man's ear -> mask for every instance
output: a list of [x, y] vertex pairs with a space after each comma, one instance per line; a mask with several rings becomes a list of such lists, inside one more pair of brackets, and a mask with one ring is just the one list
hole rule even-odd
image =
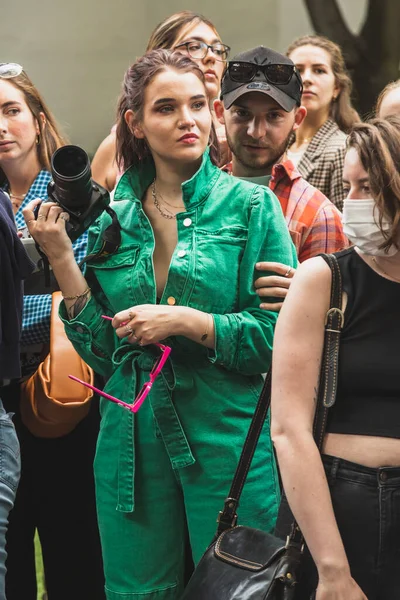
[[303, 106], [301, 106], [295, 109], [295, 119], [292, 131], [296, 131], [300, 126], [303, 122], [307, 114], [307, 109]]
[[215, 100], [214, 101], [214, 111], [216, 116], [218, 120], [221, 124], [225, 125], [225, 117], [224, 119], [225, 110], [224, 105], [222, 101], [218, 99], [217, 99]]
[[136, 113], [130, 109], [125, 112], [124, 117], [129, 129], [134, 136], [139, 139], [144, 139], [145, 136], [141, 127], [140, 121], [138, 121], [136, 117]]

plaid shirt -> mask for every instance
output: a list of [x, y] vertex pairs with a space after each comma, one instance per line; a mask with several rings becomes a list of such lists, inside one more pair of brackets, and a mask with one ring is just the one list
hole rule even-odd
[[313, 137], [297, 166], [298, 170], [307, 181], [321, 191], [330, 201], [336, 205], [339, 210], [342, 210], [345, 194], [342, 181], [344, 160], [346, 145], [346, 134], [342, 131], [332, 119], [328, 119]]
[[[23, 314], [21, 346], [31, 346], [31, 345], [48, 343], [50, 339], [50, 328], [51, 294], [45, 294], [43, 295], [30, 295], [24, 296]], [[43, 169], [35, 179], [15, 216], [17, 228], [21, 228], [25, 227], [25, 222], [22, 211], [30, 201], [39, 198], [43, 200], [47, 200], [47, 186], [51, 178], [51, 174]], [[86, 231], [73, 245], [76, 262], [80, 262], [86, 256], [87, 236]], [[4, 191], [8, 192], [8, 186], [4, 186]]]
[[[298, 255], [299, 262], [323, 253], [332, 253], [348, 247], [348, 241], [343, 232], [340, 212], [320, 191], [308, 183], [300, 174], [289, 159], [273, 166], [269, 187], [279, 199], [287, 225]], [[223, 168], [228, 173], [232, 173], [232, 164], [230, 163]]]

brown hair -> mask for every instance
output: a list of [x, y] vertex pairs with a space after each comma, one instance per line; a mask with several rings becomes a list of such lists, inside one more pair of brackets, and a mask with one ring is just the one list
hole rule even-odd
[[400, 79], [398, 79], [387, 84], [380, 93], [377, 100], [374, 112], [377, 117], [378, 117], [381, 107], [383, 101], [386, 95], [393, 90], [399, 88], [400, 86]]
[[[56, 149], [66, 144], [67, 142], [60, 132], [57, 124], [53, 115], [47, 106], [43, 98], [26, 73], [23, 70], [20, 75], [6, 80], [23, 93], [25, 100], [35, 120], [37, 121], [40, 133], [38, 138], [37, 151], [39, 162], [42, 168], [48, 171], [51, 169], [51, 158]], [[5, 172], [0, 168], [0, 185], [6, 181]], [[43, 113], [45, 118], [44, 124], [39, 113]]]
[[[385, 119], [374, 118], [368, 122], [355, 124], [348, 137], [347, 148], [355, 148], [360, 158], [361, 162], [369, 177], [369, 184], [379, 212], [379, 226], [386, 240], [379, 248], [387, 250], [393, 245], [400, 250], [400, 116], [389, 116]], [[389, 229], [383, 227], [383, 220], [386, 216], [391, 224]]]
[[331, 102], [330, 112], [330, 116], [336, 123], [341, 130], [347, 133], [355, 123], [359, 122], [360, 118], [357, 112], [352, 105], [351, 98], [352, 86], [352, 82], [346, 68], [344, 58], [340, 46], [323, 36], [311, 35], [307, 35], [298, 38], [291, 43], [286, 53], [288, 57], [296, 49], [303, 46], [310, 45], [323, 49], [329, 54], [331, 61], [331, 66], [335, 79], [335, 84], [340, 90], [338, 97]]
[[182, 11], [172, 15], [157, 25], [150, 37], [147, 47], [146, 52], [156, 49], [165, 49], [172, 50], [184, 29], [189, 29], [189, 25], [196, 25], [200, 23], [204, 23], [214, 30], [217, 36], [219, 36], [212, 22], [200, 14], [190, 11]]
[[[136, 138], [129, 128], [125, 120], [125, 114], [127, 110], [132, 110], [140, 121], [143, 115], [144, 97], [145, 91], [147, 87], [157, 74], [166, 70], [171, 69], [185, 73], [192, 72], [204, 83], [204, 76], [200, 68], [188, 57], [179, 53], [161, 49], [148, 52], [134, 63], [127, 71], [124, 78], [122, 92], [118, 101], [116, 138], [117, 146], [117, 163], [119, 167], [127, 168], [132, 165], [139, 165], [142, 160], [151, 155], [150, 150], [145, 140]], [[212, 122], [209, 142], [211, 159], [214, 164], [218, 164], [219, 152], [219, 147], [213, 123]]]

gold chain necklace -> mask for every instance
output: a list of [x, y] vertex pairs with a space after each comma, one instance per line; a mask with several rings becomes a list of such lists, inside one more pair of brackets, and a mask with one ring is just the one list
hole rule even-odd
[[372, 260], [380, 272], [387, 276], [390, 279], [392, 279], [397, 282], [400, 283], [400, 278], [396, 278], [395, 276], [391, 275], [388, 274], [381, 265], [378, 264], [376, 259], [375, 256], [372, 256]]
[[[154, 204], [156, 208], [159, 212], [161, 216], [167, 219], [176, 219], [176, 214], [172, 213], [167, 207], [166, 210], [168, 212], [164, 212], [159, 202], [157, 197], [155, 179], [154, 179], [152, 183], [152, 187], [151, 191]], [[181, 208], [179, 207], [174, 207], [177, 208]], [[169, 205], [172, 206], [174, 205]]]

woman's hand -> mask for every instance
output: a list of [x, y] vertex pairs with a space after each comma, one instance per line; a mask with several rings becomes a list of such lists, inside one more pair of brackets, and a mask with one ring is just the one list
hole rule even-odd
[[[65, 258], [74, 258], [72, 246], [72, 243], [66, 232], [66, 223], [69, 219], [69, 215], [58, 204], [51, 202], [43, 202], [40, 200], [32, 200], [23, 211], [23, 214], [30, 234], [35, 240], [46, 255], [50, 263], [56, 262]], [[34, 210], [39, 204], [40, 206], [37, 218], [35, 220]]]
[[138, 343], [142, 346], [158, 342], [172, 335], [177, 335], [182, 333], [182, 319], [186, 318], [183, 313], [192, 310], [185, 307], [179, 307], [164, 305], [158, 305], [146, 304], [136, 306], [118, 313], [113, 318], [112, 324], [116, 331], [116, 335], [120, 338], [127, 338], [130, 343]]
[[349, 575], [333, 579], [331, 578], [325, 579], [320, 576], [315, 598], [315, 600], [368, 600], [366, 596], [358, 585], [351, 576], [349, 573]]
[[275, 262], [261, 262], [256, 264], [256, 269], [262, 271], [270, 271], [278, 274], [258, 278], [254, 284], [257, 294], [261, 297], [274, 297], [280, 299], [282, 302], [270, 303], [264, 303], [260, 304], [260, 308], [276, 312], [279, 312], [290, 287], [291, 281], [296, 271], [293, 267]]

